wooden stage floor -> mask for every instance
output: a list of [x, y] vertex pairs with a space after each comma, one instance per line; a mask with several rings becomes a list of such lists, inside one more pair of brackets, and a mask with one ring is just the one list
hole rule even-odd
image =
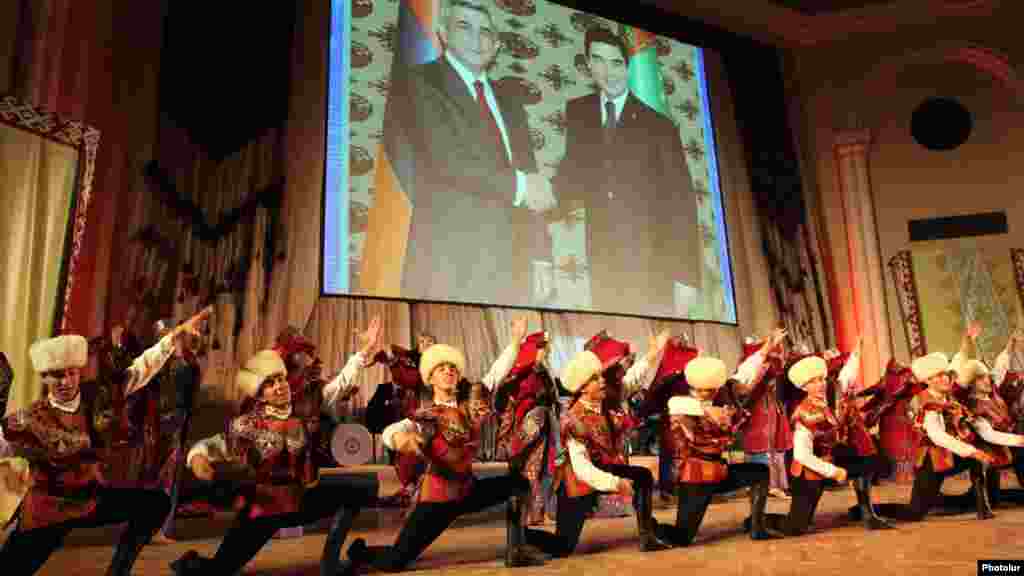
[[[638, 552], [633, 518], [590, 520], [584, 530], [578, 555], [536, 568], [505, 570], [500, 561], [506, 536], [500, 515], [490, 514], [468, 519], [446, 533], [412, 566], [411, 571], [459, 576], [583, 574], [640, 574], [654, 576], [661, 574], [692, 574], [699, 570], [708, 575], [798, 574], [804, 576], [859, 573], [872, 576], [919, 574], [975, 574], [977, 559], [1024, 559], [1024, 508], [996, 510], [997, 519], [977, 522], [973, 514], [929, 518], [924, 524], [904, 525], [890, 531], [866, 532], [859, 523], [847, 522], [844, 512], [856, 500], [851, 488], [824, 493], [816, 520], [816, 531], [804, 537], [756, 543], [740, 532], [740, 523], [749, 511], [748, 498], [739, 498], [711, 505], [694, 546], [646, 555]], [[278, 575], [317, 575], [319, 556], [325, 536], [322, 530], [294, 539], [274, 540], [246, 567], [245, 574]], [[54, 555], [39, 573], [54, 576], [80, 576], [103, 574], [111, 555], [112, 531], [99, 529], [71, 534], [66, 547]], [[180, 522], [181, 543], [146, 547], [135, 567], [134, 574], [155, 575], [171, 574], [168, 563], [190, 548], [212, 555], [230, 519], [219, 518], [214, 521], [186, 520]], [[363, 514], [349, 539], [361, 535], [371, 544], [392, 543], [398, 528], [395, 513], [370, 511]], [[887, 484], [876, 488], [876, 501], [908, 501], [910, 485]], [[946, 493], [957, 493], [968, 488], [968, 481], [953, 478], [944, 485]], [[789, 505], [787, 500], [769, 499], [769, 512], [785, 512]], [[675, 510], [663, 507], [655, 513], [661, 522], [673, 522]], [[1017, 487], [1016, 481], [1004, 476], [1004, 485]]]

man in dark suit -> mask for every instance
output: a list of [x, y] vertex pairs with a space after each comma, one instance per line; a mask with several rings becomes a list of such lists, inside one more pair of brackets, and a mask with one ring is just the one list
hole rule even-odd
[[586, 257], [591, 276], [592, 310], [662, 316], [675, 316], [677, 293], [695, 295], [701, 288], [702, 251], [697, 228], [697, 202], [676, 126], [672, 121], [646, 105], [628, 90], [628, 53], [622, 38], [602, 27], [592, 27], [585, 35], [585, 51], [590, 72], [600, 91], [569, 101], [566, 108], [566, 151], [554, 182], [559, 201], [585, 208], [588, 253]]
[[528, 256], [513, 246], [516, 224], [519, 220], [539, 217], [537, 213], [554, 205], [549, 182], [539, 175], [529, 135], [524, 104], [495, 91], [486, 74], [500, 47], [489, 4], [483, 0], [444, 0], [438, 33], [445, 49], [441, 59], [396, 74], [385, 137], [392, 147], [389, 153], [403, 187], [412, 202], [412, 218], [403, 272], [402, 295], [413, 299], [474, 301], [524, 305], [529, 303]]

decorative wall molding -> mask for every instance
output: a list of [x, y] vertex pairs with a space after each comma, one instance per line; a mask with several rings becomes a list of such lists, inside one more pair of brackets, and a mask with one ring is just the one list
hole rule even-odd
[[67, 256], [64, 291], [61, 314], [56, 328], [61, 332], [67, 328], [73, 288], [87, 220], [88, 209], [92, 199], [92, 190], [97, 150], [100, 138], [100, 131], [80, 121], [72, 120], [19, 101], [13, 96], [4, 96], [0, 101], [0, 122], [22, 128], [48, 139], [79, 149], [78, 186], [76, 193], [70, 251]]

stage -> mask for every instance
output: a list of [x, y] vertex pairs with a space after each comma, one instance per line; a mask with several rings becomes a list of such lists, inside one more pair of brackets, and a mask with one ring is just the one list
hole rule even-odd
[[[932, 516], [925, 523], [899, 525], [897, 530], [866, 532], [859, 523], [846, 521], [845, 512], [856, 501], [852, 489], [827, 491], [821, 499], [814, 532], [803, 537], [767, 542], [753, 542], [740, 531], [740, 523], [749, 511], [748, 498], [733, 498], [710, 506], [697, 541], [689, 548], [646, 554], [638, 553], [634, 518], [592, 519], [585, 528], [577, 555], [537, 568], [506, 570], [501, 562], [505, 539], [502, 513], [488, 512], [464, 519], [446, 533], [413, 565], [412, 571], [462, 576], [600, 573], [605, 574], [690, 574], [699, 569], [713, 575], [798, 574], [802, 576], [855, 573], [886, 574], [975, 574], [977, 559], [1024, 559], [1024, 508], [996, 509], [997, 519], [977, 522], [973, 513], [944, 517]], [[191, 547], [203, 554], [213, 554], [231, 518], [219, 516], [213, 520], [179, 520], [179, 544], [145, 547], [132, 573], [152, 575], [171, 574], [167, 564]], [[319, 557], [325, 537], [322, 529], [296, 539], [274, 540], [247, 566], [245, 574], [277, 575], [317, 575]], [[111, 556], [112, 531], [90, 530], [71, 534], [66, 546], [51, 558], [40, 574], [57, 576], [102, 574]], [[369, 510], [360, 517], [349, 538], [365, 537], [370, 544], [392, 543], [400, 524], [397, 512]], [[883, 484], [875, 490], [877, 502], [908, 501], [910, 485]], [[970, 483], [960, 478], [947, 481], [944, 492], [955, 493], [966, 490]], [[661, 506], [655, 513], [660, 522], [673, 522], [676, 510]], [[770, 498], [768, 512], [786, 512], [789, 501]], [[1017, 482], [1006, 476], [1003, 485], [1017, 487]], [[391, 487], [384, 481], [381, 493], [387, 495]]]

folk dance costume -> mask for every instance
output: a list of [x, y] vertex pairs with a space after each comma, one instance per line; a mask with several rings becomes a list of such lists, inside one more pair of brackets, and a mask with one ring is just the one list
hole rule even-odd
[[911, 482], [914, 475], [914, 455], [916, 447], [920, 441], [920, 431], [914, 426], [913, 419], [908, 415], [910, 400], [927, 387], [923, 384], [916, 381], [910, 368], [890, 359], [881, 384], [872, 390], [873, 394], [863, 407], [866, 424], [870, 427], [877, 423], [878, 427], [878, 444], [881, 452], [888, 461], [897, 482]]
[[[1014, 425], [1007, 404], [995, 390], [993, 385], [1000, 373], [994, 370], [990, 372], [983, 362], [972, 359], [955, 363], [958, 386], [967, 390], [966, 407], [973, 416], [972, 427], [978, 437], [976, 445], [993, 457], [986, 474], [986, 488], [991, 507], [997, 507], [1001, 501], [1024, 502], [1024, 491], [1018, 490], [1002, 491], [1000, 485], [1001, 471], [1013, 466], [1014, 454], [1011, 449], [1020, 450], [1024, 445], [1024, 436], [1013, 433]], [[957, 496], [942, 496], [942, 507], [967, 510], [976, 506], [978, 501], [972, 490]]]
[[[366, 418], [367, 428], [374, 434], [381, 434], [386, 427], [396, 422], [414, 417], [419, 408], [421, 391], [426, 389], [419, 372], [420, 353], [416, 350], [408, 350], [392, 344], [390, 354], [383, 351], [377, 353], [370, 365], [381, 363], [388, 366], [392, 381], [378, 385], [373, 397], [367, 405]], [[399, 492], [383, 501], [405, 508], [411, 504], [411, 499], [425, 468], [422, 460], [388, 449], [389, 454], [401, 486]]]
[[529, 335], [520, 346], [516, 361], [510, 373], [499, 386], [495, 404], [500, 416], [497, 438], [499, 458], [508, 460], [511, 469], [529, 480], [531, 488], [524, 511], [526, 525], [543, 523], [545, 504], [544, 480], [549, 476], [554, 462], [553, 453], [555, 449], [552, 431], [559, 429], [555, 407], [558, 401], [556, 386], [543, 361], [548, 345], [547, 333], [539, 332]]
[[726, 365], [720, 360], [708, 357], [700, 357], [687, 363], [684, 376], [692, 395], [672, 397], [669, 401], [669, 420], [672, 437], [671, 447], [675, 466], [673, 477], [676, 483], [677, 513], [675, 527], [660, 527], [671, 542], [678, 546], [688, 546], [694, 539], [713, 495], [730, 492], [751, 485], [751, 539], [761, 540], [777, 537], [765, 528], [765, 510], [769, 487], [769, 466], [761, 463], [727, 464], [722, 454], [733, 441], [743, 415], [733, 407], [719, 408], [713, 406], [713, 399], [727, 380]]
[[[1008, 405], [1014, 433], [1024, 434], [1024, 374], [1015, 370], [1010, 369], [1010, 359], [1011, 347], [1009, 346], [996, 358], [993, 381], [998, 383], [998, 390], [1000, 395]], [[1018, 448], [1013, 448], [1014, 461], [1013, 466], [1019, 485], [1024, 486], [1024, 449]], [[997, 372], [1001, 367], [1007, 369], [1001, 379], [996, 379]]]
[[[808, 531], [824, 488], [824, 478], [831, 478], [841, 482], [847, 478], [857, 480], [854, 486], [865, 528], [869, 530], [893, 528], [879, 517], [871, 500], [872, 479], [883, 466], [867, 433], [851, 397], [860, 355], [855, 352], [850, 357], [839, 377], [841, 402], [838, 415], [829, 408], [825, 395], [828, 364], [823, 358], [815, 356], [804, 358], [792, 366], [787, 373], [790, 382], [809, 395], [795, 407], [792, 417], [794, 432], [794, 458], [790, 468], [793, 497], [789, 513], [785, 515], [767, 514], [767, 525], [788, 535], [799, 535]], [[845, 395], [847, 402], [841, 401]]]
[[[420, 449], [426, 464], [416, 502], [393, 546], [367, 546], [363, 539], [356, 540], [347, 552], [351, 563], [346, 573], [351, 574], [366, 566], [389, 572], [403, 571], [460, 516], [481, 511], [508, 500], [506, 566], [515, 567], [543, 564], [544, 559], [526, 548], [521, 519], [523, 499], [530, 491], [529, 482], [518, 473], [477, 480], [472, 473], [472, 465], [479, 446], [480, 424], [484, 414], [456, 402], [456, 391], [465, 368], [465, 358], [461, 351], [445, 344], [436, 344], [423, 351], [419, 369], [422, 380], [433, 388], [434, 405], [418, 411], [414, 417], [393, 424], [384, 431], [383, 443], [392, 450], [411, 450], [404, 444], [399, 446], [397, 436], [415, 435], [423, 441]], [[481, 384], [492, 390], [511, 370], [519, 348], [519, 337], [494, 362]]]
[[[527, 541], [553, 557], [566, 557], [575, 550], [587, 516], [597, 506], [599, 494], [621, 492], [624, 482], [631, 482], [642, 552], [668, 549], [669, 545], [657, 536], [657, 524], [653, 516], [652, 494], [654, 481], [653, 474], [646, 468], [627, 465], [621, 439], [624, 427], [624, 416], [621, 412], [608, 410], [601, 400], [607, 385], [603, 374], [618, 367], [621, 357], [608, 357], [603, 363], [597, 352], [586, 349], [573, 359], [564, 370], [563, 385], [574, 395], [574, 402], [563, 419], [561, 430], [563, 453], [559, 455], [559, 465], [555, 486], [558, 496], [556, 533], [530, 529], [526, 531]], [[650, 362], [645, 358], [632, 366], [622, 379], [626, 396], [644, 380]], [[606, 352], [612, 347], [599, 347], [598, 352]]]
[[882, 515], [900, 520], [911, 521], [922, 521], [932, 508], [941, 503], [940, 492], [943, 479], [969, 469], [975, 493], [978, 519], [986, 519], [994, 517], [991, 511], [986, 488], [987, 462], [991, 459], [972, 443], [977, 441], [969, 411], [952, 397], [949, 376], [950, 364], [946, 356], [940, 353], [934, 353], [916, 359], [911, 367], [917, 381], [928, 384], [928, 389], [920, 392], [911, 400], [909, 408], [916, 426], [923, 433], [915, 450], [915, 477], [909, 505], [899, 504], [880, 504], [876, 507]]
[[[375, 479], [339, 476], [326, 480], [320, 479], [314, 458], [314, 448], [306, 420], [294, 412], [290, 387], [279, 396], [275, 396], [276, 387], [288, 386], [286, 366], [277, 352], [266, 349], [253, 356], [238, 373], [236, 383], [249, 408], [230, 421], [225, 436], [204, 440], [188, 453], [188, 465], [195, 471], [199, 456], [211, 462], [228, 460], [219, 473], [224, 477], [229, 466], [239, 489], [236, 506], [240, 511], [213, 558], [203, 558], [192, 550], [170, 565], [179, 576], [193, 574], [235, 574], [282, 528], [305, 525], [333, 515], [320, 566], [320, 574], [334, 576], [340, 568], [339, 550], [356, 514], [375, 499], [378, 486]], [[350, 359], [342, 373], [323, 389], [323, 411], [334, 414], [346, 389], [352, 386], [354, 377], [365, 358], [360, 352]], [[321, 418], [319, 410], [306, 418]]]
[[785, 376], [785, 365], [782, 358], [770, 353], [767, 343], [747, 342], [743, 348], [743, 359], [736, 372], [737, 390], [748, 397], [748, 404], [751, 415], [741, 429], [747, 461], [763, 463], [769, 466], [771, 473], [770, 490], [781, 496], [788, 488], [785, 453], [793, 447], [793, 436], [788, 417], [786, 389], [782, 386]]
[[677, 338], [671, 338], [666, 345], [652, 384], [637, 412], [637, 418], [644, 419], [654, 417], [658, 418], [658, 434], [659, 440], [658, 463], [659, 467], [658, 488], [662, 495], [670, 497], [676, 492], [675, 479], [675, 470], [676, 466], [672, 444], [672, 429], [669, 422], [668, 405], [669, 399], [675, 396], [685, 396], [688, 392], [685, 378], [681, 377], [688, 362], [699, 356], [699, 351], [695, 348], [687, 346]]
[[[0, 485], [3, 500], [16, 503], [6, 507], [5, 514], [14, 514], [18, 508], [17, 526], [0, 555], [5, 574], [34, 574], [62, 543], [65, 536], [74, 528], [102, 526], [127, 522], [129, 527], [122, 533], [107, 574], [127, 575], [142, 548], [149, 542], [169, 512], [169, 499], [162, 490], [109, 487], [105, 475], [106, 462], [95, 438], [93, 398], [84, 398], [78, 386], [79, 370], [87, 364], [87, 341], [81, 336], [67, 335], [36, 342], [29, 351], [33, 365], [47, 387], [46, 395], [28, 407], [10, 415], [4, 422], [5, 435], [23, 470], [29, 470], [32, 487], [27, 486], [12, 498], [7, 485]], [[133, 361], [123, 374], [124, 392], [129, 397], [147, 386], [172, 355], [178, 328]], [[184, 326], [188, 326], [210, 314], [205, 311]], [[12, 517], [0, 517], [0, 525], [6, 526]]]

